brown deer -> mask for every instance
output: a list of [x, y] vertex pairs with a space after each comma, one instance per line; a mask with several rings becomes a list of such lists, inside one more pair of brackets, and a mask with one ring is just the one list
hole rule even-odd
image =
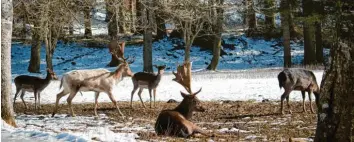
[[[14, 98], [13, 106], [15, 107], [15, 102], [18, 95], [21, 90], [21, 95], [20, 97], [27, 110], [28, 108], [23, 98], [25, 94], [26, 91], [30, 92], [34, 92], [35, 104], [35, 109], [40, 108], [40, 93], [48, 86], [51, 81], [52, 80], [56, 80], [58, 79], [56, 75], [52, 70], [48, 68], [46, 78], [43, 79], [38, 77], [33, 76], [23, 75], [17, 76], [14, 80], [14, 81], [16, 88], [16, 92]], [[38, 99], [38, 107], [37, 104], [37, 97]]]
[[303, 100], [303, 112], [306, 112], [305, 105], [305, 92], [308, 92], [310, 103], [311, 112], [314, 113], [314, 112], [311, 101], [311, 94], [314, 93], [316, 102], [318, 105], [320, 89], [317, 83], [316, 78], [313, 72], [308, 70], [291, 68], [292, 69], [285, 69], [281, 72], [278, 75], [279, 87], [281, 88], [283, 87], [285, 91], [282, 95], [281, 98], [281, 114], [284, 114], [283, 107], [283, 102], [286, 97], [287, 103], [287, 105], [289, 109], [290, 115], [292, 112], [289, 103], [289, 94], [294, 90], [296, 90], [301, 91]]
[[75, 116], [72, 106], [72, 100], [75, 96], [78, 91], [95, 91], [95, 105], [94, 112], [97, 117], [97, 111], [99, 92], [103, 92], [107, 93], [110, 99], [118, 111], [123, 118], [124, 116], [120, 110], [118, 105], [114, 97], [112, 92], [114, 86], [118, 84], [123, 78], [128, 76], [131, 77], [134, 75], [130, 69], [129, 64], [133, 63], [133, 60], [129, 61], [125, 58], [114, 53], [113, 54], [123, 62], [118, 66], [116, 70], [112, 72], [106, 69], [79, 70], [70, 71], [64, 74], [61, 81], [60, 88], [63, 87], [63, 89], [57, 96], [56, 101], [56, 105], [52, 115], [52, 118], [58, 110], [58, 105], [60, 98], [70, 93], [69, 97], [67, 99], [68, 104], [71, 112], [71, 116]]
[[178, 66], [177, 73], [172, 73], [177, 77], [173, 80], [182, 85], [189, 93], [188, 94], [181, 92], [182, 98], [183, 96], [183, 100], [175, 109], [169, 110], [163, 110], [159, 115], [155, 124], [155, 131], [158, 135], [173, 136], [184, 137], [188, 137], [196, 133], [200, 133], [204, 135], [207, 135], [203, 130], [190, 121], [194, 111], [204, 112], [206, 110], [201, 106], [201, 102], [198, 99], [196, 95], [202, 91], [200, 90], [192, 94], [191, 87], [191, 63], [186, 63], [182, 66]]
[[141, 98], [141, 94], [143, 90], [145, 88], [149, 90], [150, 100], [150, 108], [152, 108], [152, 91], [153, 89], [154, 97], [154, 107], [156, 107], [156, 102], [155, 104], [156, 98], [156, 89], [158, 86], [164, 72], [164, 70], [166, 67], [166, 65], [161, 66], [153, 65], [158, 69], [158, 73], [156, 74], [152, 73], [142, 72], [135, 73], [133, 77], [132, 76], [132, 81], [134, 86], [132, 91], [131, 94], [131, 108], [133, 108], [133, 107], [132, 103], [134, 94], [139, 87], [139, 90], [138, 95], [142, 104], [144, 108], [146, 108], [144, 103]]

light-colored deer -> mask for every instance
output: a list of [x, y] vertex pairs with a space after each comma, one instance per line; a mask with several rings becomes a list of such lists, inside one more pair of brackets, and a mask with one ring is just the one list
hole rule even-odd
[[175, 109], [169, 110], [163, 110], [159, 115], [155, 124], [155, 131], [158, 135], [173, 136], [184, 137], [188, 137], [196, 133], [200, 133], [209, 136], [201, 128], [197, 126], [192, 122], [190, 120], [194, 111], [204, 112], [206, 110], [202, 106], [196, 95], [202, 91], [200, 90], [192, 94], [191, 87], [191, 63], [184, 63], [184, 65], [177, 68], [177, 73], [172, 73], [177, 77], [173, 80], [180, 84], [187, 90], [189, 94], [181, 92], [182, 98], [183, 96], [183, 100]]
[[[76, 70], [65, 73], [62, 78], [60, 86], [64, 88], [57, 96], [56, 101], [56, 105], [52, 115], [52, 118], [58, 110], [58, 105], [60, 98], [70, 93], [69, 97], [67, 99], [71, 114], [71, 116], [75, 116], [72, 106], [72, 100], [75, 96], [78, 91], [95, 91], [95, 105], [94, 112], [97, 117], [97, 110], [99, 93], [102, 92], [107, 93], [110, 99], [118, 111], [123, 118], [124, 116], [120, 110], [118, 105], [113, 95], [113, 90], [114, 86], [118, 84], [123, 78], [127, 76], [131, 77], [134, 75], [130, 69], [129, 64], [133, 63], [133, 60], [129, 61], [122, 56], [122, 54], [112, 53], [120, 59], [122, 63], [118, 66], [116, 70], [112, 72], [106, 69], [81, 70]], [[124, 47], [120, 47], [119, 52], [121, 52]]]
[[[33, 76], [23, 75], [17, 76], [14, 80], [14, 81], [16, 88], [16, 92], [14, 98], [13, 106], [15, 107], [15, 102], [18, 95], [21, 90], [21, 95], [20, 97], [27, 110], [28, 108], [23, 98], [25, 94], [26, 91], [30, 92], [34, 92], [35, 104], [35, 109], [40, 108], [40, 93], [50, 84], [51, 80], [56, 80], [58, 79], [56, 75], [52, 70], [48, 68], [46, 78], [43, 79], [38, 77]], [[37, 97], [38, 99], [38, 107], [37, 104]]]
[[132, 76], [132, 81], [134, 86], [132, 91], [131, 94], [131, 108], [133, 108], [133, 107], [132, 103], [134, 94], [139, 87], [139, 90], [138, 95], [142, 104], [145, 109], [146, 107], [144, 103], [141, 98], [141, 94], [144, 88], [149, 90], [150, 100], [150, 108], [152, 108], [152, 90], [154, 94], [154, 107], [156, 107], [156, 102], [155, 104], [156, 98], [156, 89], [158, 86], [164, 72], [164, 70], [166, 67], [165, 65], [161, 66], [153, 65], [158, 69], [158, 73], [156, 74], [152, 73], [142, 72], [135, 73], [133, 77]]
[[320, 89], [317, 83], [316, 78], [313, 72], [308, 70], [302, 69], [290, 68], [292, 69], [285, 69], [281, 72], [278, 75], [279, 87], [281, 88], [283, 87], [285, 91], [284, 92], [281, 97], [281, 114], [284, 114], [283, 107], [283, 102], [286, 97], [287, 103], [287, 105], [289, 109], [289, 112], [292, 113], [289, 102], [289, 95], [293, 90], [297, 90], [301, 91], [303, 100], [303, 112], [306, 112], [305, 107], [305, 92], [308, 92], [310, 103], [311, 112], [314, 113], [313, 106], [312, 108], [312, 103], [311, 94], [314, 93], [316, 102], [317, 105], [319, 100], [320, 94], [319, 96]]

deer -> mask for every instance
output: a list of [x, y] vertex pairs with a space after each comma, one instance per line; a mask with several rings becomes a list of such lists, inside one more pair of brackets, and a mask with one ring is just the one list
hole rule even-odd
[[122, 51], [124, 47], [120, 47], [119, 51], [117, 53], [113, 53], [117, 59], [121, 60], [121, 64], [118, 65], [116, 70], [112, 71], [112, 72], [108, 70], [103, 68], [99, 69], [83, 70], [75, 70], [65, 73], [61, 79], [60, 88], [64, 88], [61, 92], [57, 94], [55, 107], [52, 116], [53, 118], [56, 113], [58, 109], [59, 100], [64, 96], [68, 94], [67, 102], [69, 106], [71, 116], [74, 117], [76, 116], [73, 110], [72, 105], [72, 99], [74, 98], [78, 91], [95, 91], [95, 103], [94, 112], [96, 117], [98, 117], [97, 113], [98, 101], [99, 93], [102, 92], [106, 93], [109, 97], [113, 104], [117, 109], [122, 118], [124, 118], [123, 114], [120, 110], [118, 105], [113, 95], [113, 87], [119, 83], [125, 77], [133, 77], [133, 74], [128, 64], [132, 64], [135, 59], [128, 61], [129, 57], [124, 59]]
[[[52, 80], [58, 80], [58, 79], [55, 73], [51, 69], [47, 68], [47, 73], [46, 77], [42, 79], [43, 78], [33, 76], [23, 75], [17, 76], [14, 80], [14, 81], [16, 88], [16, 92], [14, 98], [13, 105], [15, 108], [15, 102], [18, 95], [21, 90], [21, 95], [20, 97], [26, 109], [28, 109], [28, 107], [26, 104], [26, 103], [23, 98], [25, 94], [26, 91], [30, 92], [34, 92], [35, 104], [35, 109], [40, 108], [40, 93], [49, 85]], [[37, 104], [37, 98], [38, 100], [38, 107]]]
[[194, 111], [201, 112], [205, 112], [205, 108], [202, 106], [201, 101], [198, 99], [197, 94], [201, 93], [202, 87], [196, 92], [192, 94], [191, 85], [191, 63], [186, 62], [182, 65], [178, 65], [177, 69], [177, 73], [173, 72], [176, 78], [172, 79], [181, 85], [187, 90], [188, 94], [181, 91], [181, 95], [183, 98], [182, 102], [175, 108], [170, 110], [162, 110], [158, 116], [155, 125], [155, 132], [159, 135], [170, 136], [185, 137], [189, 137], [197, 133], [208, 136], [209, 135], [199, 127], [189, 120], [193, 117], [192, 116]]
[[279, 73], [277, 78], [278, 78], [280, 90], [283, 86], [284, 92], [281, 96], [281, 114], [284, 114], [283, 107], [283, 102], [286, 97], [287, 103], [287, 105], [289, 109], [290, 115], [292, 112], [289, 103], [289, 94], [294, 90], [301, 91], [303, 100], [302, 102], [303, 108], [303, 113], [307, 112], [306, 111], [305, 106], [305, 93], [308, 92], [310, 104], [311, 113], [315, 113], [314, 112], [311, 101], [312, 101], [311, 96], [312, 93], [314, 93], [315, 97], [316, 104], [319, 104], [320, 90], [320, 89], [317, 83], [316, 78], [313, 72], [305, 69], [299, 69], [293, 68], [289, 69], [285, 69], [281, 72]]
[[141, 94], [144, 88], [149, 90], [150, 100], [150, 108], [152, 108], [152, 89], [154, 94], [153, 96], [154, 100], [154, 107], [156, 107], [156, 89], [158, 86], [161, 80], [163, 74], [166, 67], [166, 65], [159, 66], [155, 65], [153, 66], [158, 69], [158, 73], [156, 74], [152, 73], [142, 72], [135, 73], [133, 77], [132, 76], [133, 87], [134, 85], [133, 89], [131, 93], [131, 100], [130, 105], [132, 109], [133, 107], [132, 103], [134, 94], [139, 87], [139, 90], [138, 95], [142, 104], [145, 109], [146, 107], [144, 103], [141, 98]]

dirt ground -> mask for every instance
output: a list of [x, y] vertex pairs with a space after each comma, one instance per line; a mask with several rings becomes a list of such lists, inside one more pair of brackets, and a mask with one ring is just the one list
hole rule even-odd
[[[195, 112], [191, 121], [195, 123], [206, 131], [215, 136], [211, 137], [207, 137], [200, 135], [196, 135], [188, 139], [188, 141], [275, 141], [288, 141], [290, 137], [294, 141], [306, 141], [310, 138], [313, 138], [315, 133], [317, 118], [316, 114], [311, 114], [308, 101], [306, 105], [307, 113], [302, 113], [302, 102], [291, 102], [292, 114], [286, 111], [285, 115], [279, 115], [280, 102], [274, 102], [230, 101], [214, 101], [212, 102], [203, 102], [204, 107], [207, 108], [207, 112]], [[120, 117], [118, 111], [113, 107], [112, 103], [99, 103], [98, 113], [104, 113], [113, 121], [126, 123], [127, 125], [154, 126], [157, 116], [162, 109], [173, 109], [178, 103], [157, 102], [156, 108], [150, 109], [148, 103], [145, 103], [148, 108], [144, 109], [140, 102], [134, 102], [134, 109], [130, 108], [129, 102], [118, 102], [121, 110], [126, 117], [124, 120]], [[136, 133], [141, 137], [137, 140], [158, 141], [185, 141], [187, 139], [156, 136], [155, 131], [141, 131], [137, 130], [127, 131], [122, 131], [117, 128], [112, 130], [116, 132], [132, 132]], [[43, 106], [38, 112], [34, 111], [32, 103], [29, 105], [29, 109], [25, 110], [22, 103], [17, 103], [14, 111], [18, 114], [30, 114], [34, 115], [43, 114], [51, 114], [55, 105], [52, 104], [41, 105]], [[74, 110], [77, 116], [94, 116], [94, 103], [88, 104], [74, 104]], [[67, 104], [60, 104], [59, 114], [65, 114], [69, 113]], [[284, 110], [288, 110], [286, 106]], [[316, 108], [314, 103], [313, 106]]]

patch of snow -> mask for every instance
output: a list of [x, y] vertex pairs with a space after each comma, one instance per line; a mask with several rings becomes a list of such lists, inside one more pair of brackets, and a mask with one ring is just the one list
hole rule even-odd
[[251, 131], [243, 130], [235, 128], [229, 128], [231, 129], [227, 128], [222, 128], [218, 130], [218, 132], [223, 133], [237, 132], [244, 133], [249, 133], [253, 131]]

